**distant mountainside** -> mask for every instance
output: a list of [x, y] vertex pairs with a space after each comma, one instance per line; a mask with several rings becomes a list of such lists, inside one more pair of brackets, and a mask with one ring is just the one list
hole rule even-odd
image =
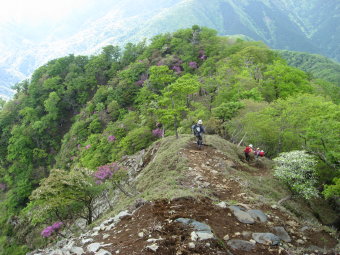
[[286, 60], [289, 65], [296, 67], [304, 71], [312, 74], [316, 78], [322, 79], [336, 84], [340, 87], [340, 64], [333, 61], [323, 56], [315, 54], [311, 54], [302, 52], [297, 52], [285, 50], [278, 50], [281, 56]]
[[[216, 29], [222, 35], [242, 34], [257, 40], [263, 41], [272, 48], [311, 52], [321, 54], [338, 61], [340, 60], [340, 18], [338, 14], [340, 9], [340, 1], [306, 0], [294, 1], [284, 0], [162, 0], [157, 2], [149, 0], [120, 0], [106, 5], [106, 15], [86, 20], [82, 15], [84, 21], [77, 32], [67, 37], [58, 37], [54, 34], [47, 37], [39, 43], [26, 38], [23, 32], [13, 24], [0, 27], [0, 35], [2, 39], [0, 43], [0, 95], [10, 96], [12, 94], [9, 88], [17, 82], [30, 75], [34, 69], [51, 59], [69, 54], [92, 54], [96, 52], [102, 47], [109, 44], [122, 45], [128, 42], [136, 42], [160, 33], [170, 32], [196, 24]], [[57, 34], [62, 34], [61, 27]], [[67, 29], [68, 35], [71, 29]]]

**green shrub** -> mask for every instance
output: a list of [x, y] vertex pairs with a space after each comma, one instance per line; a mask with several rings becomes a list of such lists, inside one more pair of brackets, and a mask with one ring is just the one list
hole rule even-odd
[[126, 137], [123, 138], [119, 145], [120, 149], [121, 148], [120, 154], [121, 156], [127, 154], [132, 154], [140, 150], [145, 148], [149, 145], [150, 145], [153, 140], [153, 138], [151, 130], [147, 127], [140, 127], [129, 132]]

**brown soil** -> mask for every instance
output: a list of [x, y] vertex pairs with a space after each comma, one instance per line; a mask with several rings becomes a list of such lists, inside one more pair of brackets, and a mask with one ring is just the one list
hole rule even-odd
[[[291, 216], [279, 210], [263, 204], [253, 204], [247, 198], [248, 194], [244, 193], [242, 183], [234, 176], [226, 174], [226, 166], [240, 171], [248, 169], [237, 162], [233, 162], [225, 155], [210, 146], [204, 146], [203, 150], [198, 150], [194, 144], [190, 144], [182, 153], [188, 159], [190, 168], [187, 179], [179, 181], [181, 185], [199, 188], [207, 184], [213, 199], [202, 197], [198, 198], [186, 197], [178, 198], [170, 201], [166, 200], [159, 200], [142, 205], [130, 216], [124, 217], [111, 231], [103, 231], [93, 239], [97, 242], [102, 242], [110, 245], [103, 248], [114, 254], [126, 255], [141, 254], [181, 255], [194, 254], [231, 254], [235, 255], [248, 254], [290, 254], [282, 246], [270, 246], [259, 244], [251, 252], [231, 250], [223, 239], [228, 234], [230, 239], [240, 239], [249, 241], [252, 237], [246, 232], [272, 232], [272, 227], [283, 225], [293, 240], [291, 246], [308, 247], [312, 245], [321, 247], [334, 248], [338, 242], [326, 232], [311, 230], [304, 232], [298, 231], [302, 226]], [[270, 215], [267, 223], [244, 224], [239, 222], [229, 208], [221, 208], [216, 205], [216, 201], [236, 201], [252, 209], [259, 209]], [[188, 226], [173, 221], [178, 218], [190, 218], [209, 225], [217, 239], [211, 239], [203, 241], [195, 242], [195, 248], [189, 248], [190, 234], [193, 230]], [[146, 247], [156, 242], [159, 247], [155, 252]], [[297, 243], [298, 239], [305, 239], [304, 244]], [[149, 243], [148, 239], [160, 239]], [[105, 234], [109, 236], [103, 240]]]

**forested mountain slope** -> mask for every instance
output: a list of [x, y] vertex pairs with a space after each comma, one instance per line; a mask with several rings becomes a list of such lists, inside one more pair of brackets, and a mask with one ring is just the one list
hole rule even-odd
[[304, 53], [305, 52], [296, 52], [284, 50], [278, 51], [282, 57], [287, 60], [287, 63], [292, 66], [296, 67], [304, 71], [312, 74], [315, 78], [319, 78], [331, 82], [340, 86], [340, 64], [320, 55]]
[[[276, 178], [288, 184], [293, 195], [300, 195], [306, 202], [318, 197], [326, 197], [333, 206], [339, 193], [339, 138], [337, 132], [340, 128], [339, 87], [321, 80], [315, 80], [304, 72], [288, 65], [278, 54], [260, 42], [247, 42], [217, 35], [217, 31], [197, 26], [155, 36], [150, 43], [126, 44], [124, 48], [110, 45], [103, 48], [100, 54], [93, 56], [68, 56], [53, 60], [35, 70], [30, 81], [25, 81], [17, 85], [14, 99], [1, 105], [0, 118], [0, 200], [0, 248], [3, 254], [22, 254], [31, 249], [43, 246], [50, 231], [60, 228], [60, 221], [71, 229], [79, 218], [83, 218], [85, 224], [92, 224], [99, 215], [94, 212], [95, 201], [100, 197], [109, 198], [111, 190], [125, 191], [120, 184], [128, 178], [118, 161], [147, 147], [162, 136], [175, 136], [190, 133], [192, 124], [200, 118], [204, 121], [207, 133], [216, 134], [235, 143], [251, 143], [265, 150], [268, 157], [273, 158], [278, 157], [279, 166], [287, 163], [284, 152], [291, 153], [289, 157], [298, 157], [296, 163], [308, 166], [291, 181], [289, 172], [296, 166], [286, 166], [288, 173], [277, 171]], [[176, 169], [178, 163], [175, 159], [168, 165]], [[104, 179], [113, 178], [113, 184], [108, 186]], [[150, 188], [147, 183], [136, 194]], [[134, 190], [126, 190], [126, 196], [133, 194]], [[156, 187], [151, 192], [160, 192], [162, 188]]]
[[[274, 1], [258, 0], [168, 0], [159, 1], [131, 0], [121, 0], [108, 3], [104, 0], [107, 12], [88, 20], [81, 18], [85, 24], [72, 33], [66, 31], [67, 36], [56, 36], [62, 32], [60, 30], [50, 35], [50, 31], [43, 32], [39, 30], [40, 34], [47, 36], [38, 42], [26, 37], [19, 27], [12, 24], [0, 27], [0, 34], [3, 42], [0, 46], [1, 57], [0, 62], [0, 85], [6, 96], [11, 95], [9, 89], [16, 82], [31, 74], [36, 68], [51, 59], [69, 54], [92, 54], [108, 44], [112, 44], [122, 46], [128, 42], [137, 43], [145, 38], [149, 38], [159, 33], [170, 32], [196, 24], [216, 29], [220, 35], [226, 35], [243, 34], [256, 40], [261, 40], [272, 48], [318, 53], [338, 61], [340, 52], [339, 19], [340, 2], [335, 0], [328, 1], [318, 0], [307, 1], [307, 0], [298, 1], [278, 0]], [[87, 16], [92, 17], [98, 10], [94, 10]], [[77, 27], [72, 23], [71, 27]], [[66, 26], [61, 25], [60, 29]]]

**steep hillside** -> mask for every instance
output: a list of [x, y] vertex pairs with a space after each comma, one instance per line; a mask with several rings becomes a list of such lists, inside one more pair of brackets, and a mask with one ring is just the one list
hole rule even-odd
[[[160, 33], [169, 32], [196, 24], [216, 29], [222, 35], [243, 34], [256, 40], [261, 40], [271, 47], [277, 49], [284, 49], [322, 54], [335, 60], [339, 61], [339, 18], [338, 14], [340, 6], [339, 1], [329, 1], [325, 2], [321, 0], [305, 1], [297, 1], [279, 0], [275, 1], [255, 0], [242, 0], [180, 0], [144, 1], [123, 0], [111, 2], [101, 1], [103, 6], [97, 10], [89, 13], [89, 20], [85, 20], [83, 13], [79, 19], [84, 21], [81, 26], [75, 21], [70, 22], [77, 30], [70, 29], [73, 33], [67, 30], [63, 36], [57, 35], [61, 33], [57, 28], [52, 29], [55, 33], [45, 32], [51, 36], [38, 42], [26, 37], [16, 26], [6, 26], [2, 34], [0, 26], [0, 34], [2, 38], [8, 38], [0, 48], [1, 55], [0, 66], [1, 70], [0, 85], [9, 88], [16, 82], [28, 76], [39, 66], [54, 58], [64, 56], [68, 54], [93, 54], [107, 44], [122, 45], [128, 42], [137, 42]], [[5, 90], [6, 96], [11, 95], [10, 91]], [[65, 28], [65, 24], [60, 24], [59, 29]], [[8, 53], [11, 58], [5, 58]]]
[[[89, 229], [81, 231], [80, 237], [74, 236], [59, 241], [57, 245], [43, 250], [39, 250], [28, 254], [65, 254], [70, 251], [76, 254], [223, 254], [302, 254], [309, 252], [316, 254], [336, 254], [337, 239], [333, 232], [320, 224], [314, 215], [319, 215], [310, 206], [295, 199], [286, 202], [281, 205], [276, 202], [290, 191], [273, 177], [270, 160], [263, 158], [246, 163], [240, 148], [216, 136], [206, 136], [203, 150], [198, 150], [193, 137], [185, 135], [178, 140], [173, 137], [162, 139], [146, 150], [122, 161], [129, 173], [129, 183], [125, 186], [130, 190], [135, 190], [135, 195], [130, 197], [118, 194], [114, 202], [114, 211], [108, 212]], [[332, 220], [336, 215], [325, 206], [323, 213], [318, 216], [325, 220]], [[302, 213], [295, 215], [291, 210]], [[123, 209], [117, 216], [111, 217]], [[321, 201], [314, 201], [315, 205]]]

